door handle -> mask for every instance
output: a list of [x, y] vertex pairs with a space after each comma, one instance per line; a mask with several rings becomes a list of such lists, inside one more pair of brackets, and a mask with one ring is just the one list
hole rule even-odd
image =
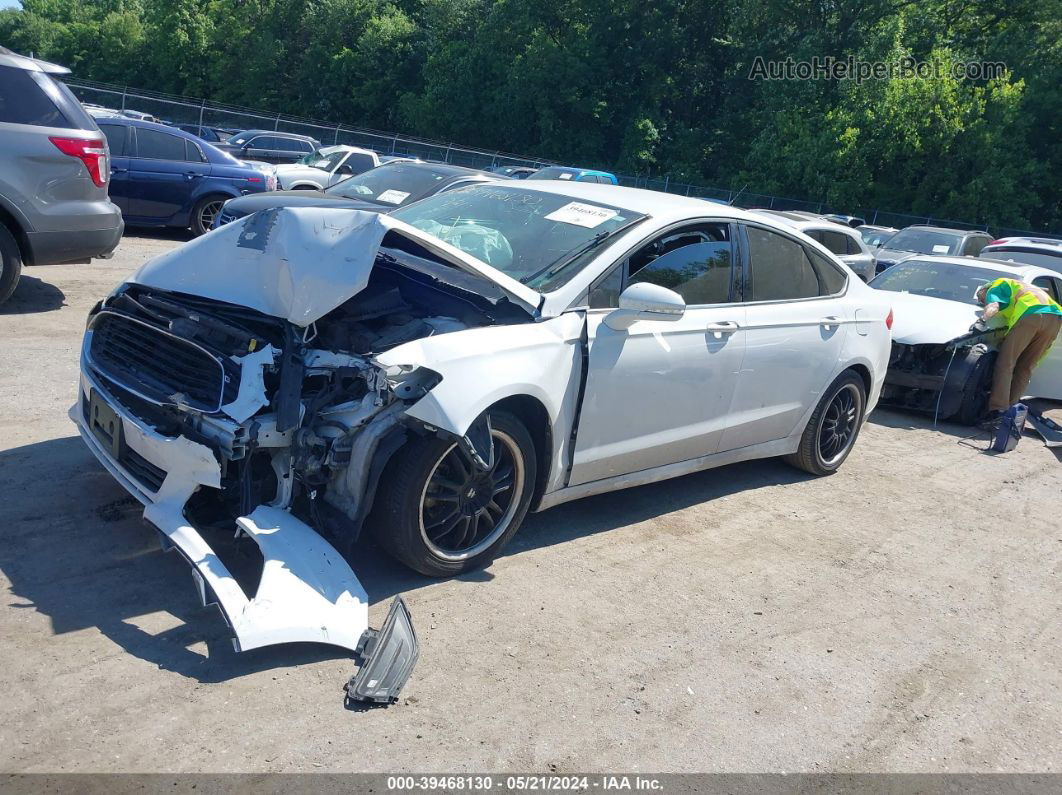
[[185, 175], [187, 179], [193, 179], [202, 176], [202, 175], [196, 172], [192, 171], [185, 171]]
[[128, 171], [128, 169], [119, 167], [112, 166], [111, 169], [111, 173], [123, 173]]
[[819, 321], [819, 325], [827, 329], [838, 326], [840, 325], [841, 319], [836, 316], [826, 316]]
[[739, 323], [732, 321], [721, 321], [707, 324], [706, 330], [711, 333], [717, 338], [721, 338], [726, 334], [731, 334], [735, 332], [739, 329]]

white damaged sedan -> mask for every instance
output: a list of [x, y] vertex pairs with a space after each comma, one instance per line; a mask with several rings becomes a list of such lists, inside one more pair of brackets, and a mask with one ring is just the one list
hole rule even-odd
[[[366, 630], [365, 595], [342, 555], [365, 526], [396, 558], [428, 576], [452, 575], [489, 562], [517, 531], [529, 510], [743, 460], [779, 455], [814, 475], [830, 474], [843, 463], [880, 391], [889, 357], [891, 313], [888, 295], [868, 288], [828, 251], [786, 224], [710, 202], [612, 186], [542, 182], [475, 186], [443, 193], [383, 216], [346, 210], [294, 208], [265, 211], [227, 225], [149, 262], [94, 309], [84, 341], [80, 398], [70, 413], [88, 446], [125, 488], [145, 505], [145, 517], [192, 563], [203, 598], [218, 601], [242, 649], [285, 641], [314, 640], [354, 648]], [[243, 592], [208, 541], [215, 528], [234, 529], [261, 548], [265, 568], [254, 598]]]

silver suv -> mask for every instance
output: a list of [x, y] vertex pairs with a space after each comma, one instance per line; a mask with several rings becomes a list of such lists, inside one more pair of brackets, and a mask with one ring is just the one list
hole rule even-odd
[[125, 229], [119, 208], [108, 200], [109, 159], [106, 141], [100, 130], [67, 87], [51, 76], [70, 72], [67, 68], [18, 55], [0, 46], [0, 302], [7, 299], [15, 289], [23, 263], [37, 265], [88, 261], [90, 257], [107, 256], [115, 249]]

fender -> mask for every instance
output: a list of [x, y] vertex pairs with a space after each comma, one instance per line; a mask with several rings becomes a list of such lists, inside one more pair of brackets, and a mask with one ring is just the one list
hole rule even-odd
[[546, 487], [547, 492], [557, 487], [556, 480], [563, 477], [580, 384], [582, 351], [579, 344], [585, 320], [581, 313], [569, 312], [554, 318], [534, 323], [476, 328], [412, 341], [378, 356], [376, 362], [386, 369], [403, 371], [422, 366], [437, 372], [443, 378], [435, 387], [406, 411], [406, 415], [430, 427], [464, 437], [475, 420], [490, 407], [507, 398], [526, 395], [538, 400], [546, 409], [552, 428], [551, 475]]

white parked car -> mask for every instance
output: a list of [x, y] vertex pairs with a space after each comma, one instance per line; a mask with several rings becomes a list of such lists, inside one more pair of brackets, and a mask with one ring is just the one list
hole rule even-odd
[[[386, 549], [415, 570], [434, 576], [456, 574], [489, 562], [519, 529], [527, 513], [583, 497], [750, 459], [778, 456], [809, 472], [825, 476], [842, 465], [878, 396], [889, 357], [890, 297], [866, 286], [824, 248], [783, 222], [695, 199], [599, 184], [531, 181], [487, 183], [444, 192], [384, 214], [316, 207], [263, 209], [150, 261], [92, 312], [84, 340], [80, 394], [71, 414], [89, 448], [125, 488], [145, 505], [145, 516], [195, 567], [202, 592], [214, 594], [243, 649], [282, 641], [315, 640], [353, 648], [366, 626], [365, 595], [345, 560], [316, 531], [346, 548], [365, 522]], [[256, 595], [245, 595], [211, 545], [208, 527], [237, 528], [260, 546], [266, 567]]]
[[[1062, 273], [1036, 266], [966, 257], [918, 255], [904, 260], [875, 277], [870, 287], [889, 292], [896, 316], [893, 332], [893, 349], [881, 403], [928, 413], [972, 425], [985, 413], [996, 349], [1000, 339], [997, 320], [985, 334], [970, 330], [982, 308], [975, 298], [977, 287], [1000, 278], [1013, 278], [1043, 288], [1056, 302], [1062, 300]], [[1062, 344], [1056, 343], [1036, 370], [1028, 389], [1028, 396], [1062, 400]]]
[[1062, 273], [1062, 240], [1047, 238], [1010, 237], [993, 240], [984, 247], [978, 256], [990, 259], [1010, 262], [1016, 264], [1033, 265]]
[[870, 248], [864, 240], [859, 230], [830, 219], [810, 213], [763, 210], [753, 210], [753, 212], [782, 220], [824, 246], [846, 264], [865, 282], [869, 282], [875, 275], [874, 256]]
[[307, 189], [312, 190], [322, 190], [348, 177], [365, 172], [380, 165], [381, 159], [374, 151], [345, 145], [336, 145], [324, 147], [302, 158], [296, 163], [274, 165], [273, 169], [278, 181], [278, 189], [283, 190]]

